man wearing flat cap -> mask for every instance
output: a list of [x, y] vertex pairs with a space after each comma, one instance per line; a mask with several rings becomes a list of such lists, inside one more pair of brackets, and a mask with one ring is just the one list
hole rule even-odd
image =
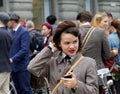
[[9, 20], [9, 16], [8, 14], [4, 12], [0, 12], [0, 94], [10, 94], [9, 86], [10, 80], [11, 67], [9, 57], [9, 52], [12, 40], [12, 39], [9, 32], [7, 31], [6, 26]]
[[12, 46], [10, 50], [10, 60], [12, 64], [12, 74], [11, 72], [13, 82], [15, 83], [16, 91], [17, 89], [17, 94], [33, 94], [32, 91], [30, 84], [30, 74], [27, 70], [27, 66], [29, 62], [29, 50], [30, 38], [29, 33], [25, 28], [20, 25], [19, 21], [20, 17], [17, 14], [13, 13], [9, 13], [10, 19], [10, 21], [8, 23], [8, 27], [12, 29], [11, 33], [12, 35]]

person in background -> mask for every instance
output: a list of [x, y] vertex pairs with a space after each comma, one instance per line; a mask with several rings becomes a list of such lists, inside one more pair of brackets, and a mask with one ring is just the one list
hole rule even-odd
[[[96, 60], [97, 65], [97, 69], [105, 68], [104, 67], [104, 65], [102, 61], [102, 58], [107, 59], [111, 58], [110, 57], [110, 51], [109, 42], [107, 36], [102, 28], [98, 28], [98, 26], [95, 26], [96, 28], [90, 37], [86, 46], [82, 54], [85, 56], [91, 57], [92, 58]], [[91, 27], [92, 27], [91, 23], [92, 19], [92, 16], [90, 12], [88, 11], [84, 11], [80, 12], [77, 16], [76, 19], [78, 23], [80, 31], [82, 35], [82, 40], [86, 34]]]
[[12, 74], [11, 72], [12, 79], [15, 85], [16, 91], [17, 89], [17, 94], [33, 94], [30, 84], [30, 74], [27, 69], [27, 65], [29, 64], [29, 50], [30, 38], [29, 33], [25, 28], [20, 25], [19, 21], [20, 17], [17, 14], [13, 13], [9, 13], [10, 19], [10, 21], [8, 23], [8, 27], [12, 29], [11, 33], [12, 37], [12, 45], [10, 51], [10, 60], [12, 67]]
[[109, 24], [111, 25], [111, 23], [113, 20], [113, 16], [110, 12], [106, 12], [107, 15], [109, 20]]
[[107, 14], [103, 12], [104, 13], [96, 13], [93, 18], [92, 23], [92, 25], [98, 28], [102, 28], [104, 30], [107, 35], [109, 35], [108, 26], [108, 18]]
[[[102, 28], [98, 28], [98, 26], [96, 26], [96, 28], [91, 35], [82, 53], [84, 57], [85, 56], [90, 57], [96, 60], [97, 68], [98, 70], [102, 68], [106, 68], [105, 67], [103, 63], [103, 57], [106, 60], [110, 58], [110, 48], [108, 39], [107, 35]], [[89, 30], [92, 26], [91, 24], [92, 18], [93, 17], [89, 11], [83, 11], [79, 13], [76, 18], [77, 21], [79, 26], [79, 31], [81, 32], [82, 36], [82, 41], [83, 39]], [[99, 92], [103, 91], [101, 90], [102, 86], [101, 86], [102, 84], [99, 78]], [[102, 19], [100, 18], [101, 19], [96, 19], [98, 20]]]
[[7, 31], [6, 26], [10, 18], [8, 14], [4, 12], [0, 12], [0, 94], [10, 94], [9, 86], [10, 80], [10, 74], [12, 70], [11, 67], [9, 57], [9, 53], [12, 42], [12, 39], [9, 32]]
[[21, 21], [20, 22], [21, 26], [24, 26], [22, 27], [26, 28], [26, 24], [27, 20], [24, 18], [19, 20]]
[[55, 31], [57, 27], [56, 21], [57, 23], [57, 19], [55, 15], [49, 15], [46, 19], [47, 22], [52, 25], [52, 33], [55, 34]]
[[[91, 58], [87, 57], [83, 57], [83, 58], [73, 70], [67, 74], [65, 75], [65, 74], [70, 68], [78, 59], [82, 57], [82, 55], [80, 51], [81, 41], [81, 35], [79, 32], [78, 28], [76, 28], [76, 25], [71, 21], [68, 20], [61, 22], [56, 29], [55, 35], [54, 35], [53, 39], [53, 43], [50, 43], [49, 46], [45, 47], [30, 63], [28, 66], [28, 70], [35, 75], [39, 77], [43, 77], [43, 75], [47, 77], [49, 81], [51, 90], [52, 90], [61, 79], [62, 83], [57, 89], [54, 93], [55, 94], [74, 94], [72, 93], [79, 94], [99, 94], [98, 90], [98, 86], [96, 64], [95, 60]], [[70, 78], [65, 78], [65, 76], [69, 74]], [[54, 57], [54, 54], [56, 54], [56, 57]]]
[[44, 36], [44, 41], [43, 42], [44, 46], [46, 46], [50, 43], [48, 42], [51, 42], [53, 38], [52, 28], [52, 25], [48, 23], [43, 23], [42, 26], [42, 32]]
[[37, 51], [38, 51], [38, 52], [42, 50], [44, 46], [43, 43], [43, 38], [44, 40], [42, 32], [39, 30], [39, 31], [35, 29], [35, 26], [33, 21], [29, 20], [26, 22], [26, 27], [29, 32], [30, 36], [30, 53], [31, 55]]
[[[108, 17], [106, 13], [99, 13], [95, 14], [95, 16], [93, 18], [92, 25], [98, 28], [102, 28], [106, 33], [108, 37], [109, 34], [108, 27], [109, 20]], [[111, 57], [116, 56], [118, 53], [118, 49], [114, 48], [111, 52]]]
[[[118, 49], [118, 53], [115, 57], [115, 63], [120, 66], [120, 21], [118, 19], [114, 19], [111, 23], [111, 27], [113, 31], [112, 32], [109, 36], [108, 38], [109, 38], [111, 49], [116, 48]], [[116, 74], [116, 76], [114, 80], [116, 90], [116, 94], [120, 94], [120, 70], [117, 76]]]
[[111, 24], [112, 20], [113, 22], [113, 16], [110, 12], [106, 12], [107, 16], [108, 15], [109, 22], [108, 26], [109, 24], [108, 28], [109, 34], [111, 34], [113, 30], [112, 31]]
[[[100, 28], [104, 30], [107, 35], [108, 36], [109, 36], [109, 32], [108, 27], [109, 20], [107, 14], [105, 13], [99, 13], [95, 14], [95, 16], [93, 18], [93, 20], [92, 25], [98, 28]], [[118, 48], [116, 47], [114, 48], [112, 48], [110, 52], [110, 57], [115, 57], [118, 53]], [[112, 92], [114, 92], [114, 86], [111, 86]], [[107, 77], [108, 80], [113, 78], [111, 77]], [[108, 38], [108, 40], [109, 40], [109, 39]], [[104, 61], [104, 58], [103, 59]]]

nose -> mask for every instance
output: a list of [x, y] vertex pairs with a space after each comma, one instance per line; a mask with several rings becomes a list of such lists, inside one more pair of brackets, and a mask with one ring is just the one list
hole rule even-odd
[[74, 44], [70, 44], [70, 48], [74, 48], [76, 46]]

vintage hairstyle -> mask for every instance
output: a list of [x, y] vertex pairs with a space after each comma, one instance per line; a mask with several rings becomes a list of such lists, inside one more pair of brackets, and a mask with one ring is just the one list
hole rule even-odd
[[102, 12], [104, 13], [99, 13], [95, 14], [94, 18], [93, 16], [92, 25], [99, 28], [101, 27], [99, 26], [104, 17], [108, 17], [106, 13]]
[[112, 25], [117, 31], [117, 33], [120, 39], [120, 21], [118, 19], [114, 19], [111, 23], [111, 27]]
[[92, 18], [92, 14], [88, 11], [83, 11], [81, 12], [77, 15], [76, 20], [80, 20], [80, 22], [91, 22]]
[[61, 48], [59, 46], [61, 39], [62, 32], [63, 33], [69, 33], [75, 36], [76, 37], [78, 37], [79, 41], [79, 47], [78, 51], [80, 51], [81, 41], [81, 33], [80, 35], [79, 30], [76, 26], [75, 23], [69, 20], [68, 20], [61, 22], [56, 29], [55, 36], [54, 34], [53, 41], [58, 49], [61, 50]]

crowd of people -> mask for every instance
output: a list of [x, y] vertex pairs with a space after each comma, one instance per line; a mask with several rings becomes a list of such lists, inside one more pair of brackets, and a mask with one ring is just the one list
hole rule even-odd
[[[37, 77], [46, 77], [48, 80], [51, 92], [51, 94], [74, 94], [72, 93], [79, 94], [105, 94], [105, 89], [104, 91], [103, 84], [98, 76], [97, 70], [105, 68], [104, 60], [108, 60], [112, 57], [116, 58], [115, 59], [115, 65], [120, 66], [120, 20], [113, 18], [111, 13], [97, 13], [93, 16], [89, 11], [82, 11], [75, 17], [76, 21], [67, 20], [61, 21], [59, 24], [55, 15], [50, 15], [47, 17], [45, 22], [41, 25], [41, 29], [37, 30], [33, 21], [31, 20], [21, 19], [18, 15], [14, 13], [10, 13], [0, 12], [0, 54], [0, 82], [1, 80], [0, 87], [0, 94], [10, 94], [9, 88], [10, 76], [13, 81], [18, 94], [36, 94], [31, 84], [31, 74]], [[111, 78], [114, 82], [112, 86], [110, 87], [113, 93], [114, 94], [120, 94], [120, 72], [116, 73], [110, 73], [115, 75]], [[44, 86], [39, 89], [41, 89], [41, 94], [46, 94], [44, 91]], [[86, 35], [91, 31], [89, 38], [85, 39]], [[115, 76], [118, 75], [118, 77]], [[43, 81], [40, 82], [43, 83]]]

